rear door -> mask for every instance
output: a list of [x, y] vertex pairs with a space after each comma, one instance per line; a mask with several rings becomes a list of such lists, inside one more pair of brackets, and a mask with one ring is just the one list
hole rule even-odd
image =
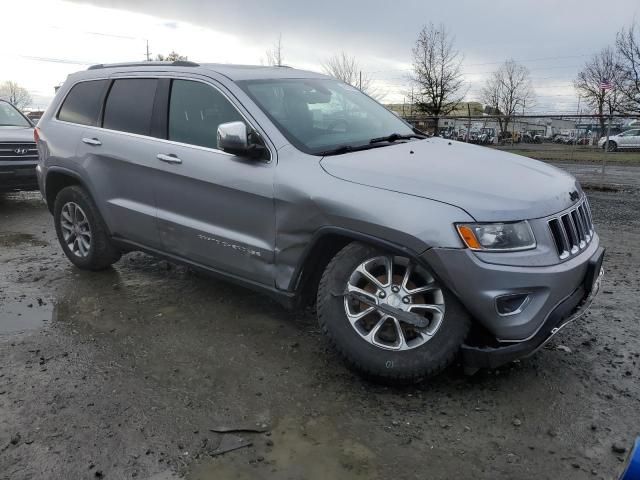
[[168, 112], [167, 141], [155, 152], [163, 160], [160, 178], [155, 182], [158, 211], [158, 226], [164, 249], [169, 253], [226, 273], [246, 278], [262, 284], [273, 284], [272, 264], [274, 255], [275, 225], [273, 189], [274, 161], [244, 158], [226, 153], [217, 148], [217, 127], [222, 123], [237, 121], [248, 123], [245, 116], [223, 91], [223, 87], [193, 79], [173, 78], [171, 85]]
[[160, 80], [156, 78], [139, 78], [113, 78], [108, 91], [101, 116], [101, 127], [87, 127], [83, 133], [78, 153], [93, 184], [94, 195], [99, 203], [112, 235], [152, 248], [157, 248], [161, 246], [157, 233], [156, 212], [153, 183], [157, 178], [158, 162], [153, 154], [158, 148], [158, 140], [152, 137], [152, 120], [154, 103]]

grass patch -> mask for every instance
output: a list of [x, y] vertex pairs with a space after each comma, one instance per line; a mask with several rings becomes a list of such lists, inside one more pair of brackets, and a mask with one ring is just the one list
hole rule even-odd
[[504, 151], [544, 161], [555, 162], [597, 163], [601, 164], [604, 158], [608, 164], [633, 165], [640, 165], [640, 151], [619, 152], [612, 152], [606, 153], [600, 149], [585, 147], [576, 147], [574, 151], [571, 146], [551, 146], [543, 144], [538, 146], [530, 145], [526, 147], [517, 147], [513, 146], [501, 147], [492, 147]]

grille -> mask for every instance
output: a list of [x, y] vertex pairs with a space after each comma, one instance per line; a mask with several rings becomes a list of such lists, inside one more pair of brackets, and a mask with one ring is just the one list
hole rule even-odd
[[564, 212], [548, 221], [549, 227], [560, 259], [564, 259], [577, 254], [587, 246], [593, 238], [594, 232], [594, 228], [590, 208], [586, 196], [574, 207], [570, 210]]
[[38, 160], [38, 151], [34, 142], [12, 143], [4, 142], [0, 142], [0, 160], [7, 161], [23, 161], [27, 160], [36, 161]]

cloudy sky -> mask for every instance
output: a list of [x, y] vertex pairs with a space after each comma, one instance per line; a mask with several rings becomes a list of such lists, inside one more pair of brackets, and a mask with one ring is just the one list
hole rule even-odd
[[195, 61], [258, 64], [265, 59], [265, 50], [282, 35], [285, 63], [300, 68], [320, 70], [323, 59], [341, 50], [355, 56], [386, 96], [385, 101], [401, 102], [408, 89], [407, 77], [412, 46], [420, 27], [429, 22], [444, 23], [455, 36], [457, 47], [464, 56], [463, 66], [468, 89], [467, 100], [476, 100], [485, 77], [507, 58], [514, 58], [528, 67], [536, 90], [536, 110], [547, 112], [576, 112], [578, 99], [570, 83], [590, 55], [614, 41], [617, 30], [640, 17], [640, 3], [636, 0], [618, 0], [609, 4], [591, 0], [486, 1], [460, 0], [453, 2], [418, 0], [391, 1], [375, 0], [324, 0], [319, 3], [296, 0], [98, 0], [69, 2], [54, 0], [2, 0], [2, 17], [20, 21], [3, 22], [0, 31], [0, 81], [15, 80], [31, 91], [35, 106], [44, 107], [52, 97], [54, 86], [64, 81], [66, 75], [94, 63], [143, 60], [148, 40], [152, 55], [175, 50]]

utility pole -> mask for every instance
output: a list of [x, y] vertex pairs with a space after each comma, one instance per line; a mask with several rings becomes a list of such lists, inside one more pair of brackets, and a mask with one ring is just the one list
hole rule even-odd
[[414, 98], [414, 89], [412, 86], [411, 91], [410, 108], [410, 116], [413, 116]]
[[471, 121], [470, 106], [469, 102], [467, 102], [468, 116], [468, 124], [467, 129], [466, 142], [468, 143], [470, 142], [471, 126]]
[[[604, 145], [604, 151], [605, 155], [603, 155], [602, 168], [601, 167], [602, 186], [604, 183], [605, 173], [606, 159], [609, 152], [609, 145], [610, 131], [612, 116], [612, 109], [609, 105], [609, 115], [606, 134], [606, 139]], [[603, 97], [605, 94], [605, 90], [603, 87], [602, 91]], [[606, 102], [605, 105], [606, 107]]]
[[147, 61], [151, 61], [151, 54], [149, 48], [149, 42], [150, 41], [146, 40], [146, 59]]
[[360, 69], [359, 74], [359, 90], [362, 91], [362, 72]]

